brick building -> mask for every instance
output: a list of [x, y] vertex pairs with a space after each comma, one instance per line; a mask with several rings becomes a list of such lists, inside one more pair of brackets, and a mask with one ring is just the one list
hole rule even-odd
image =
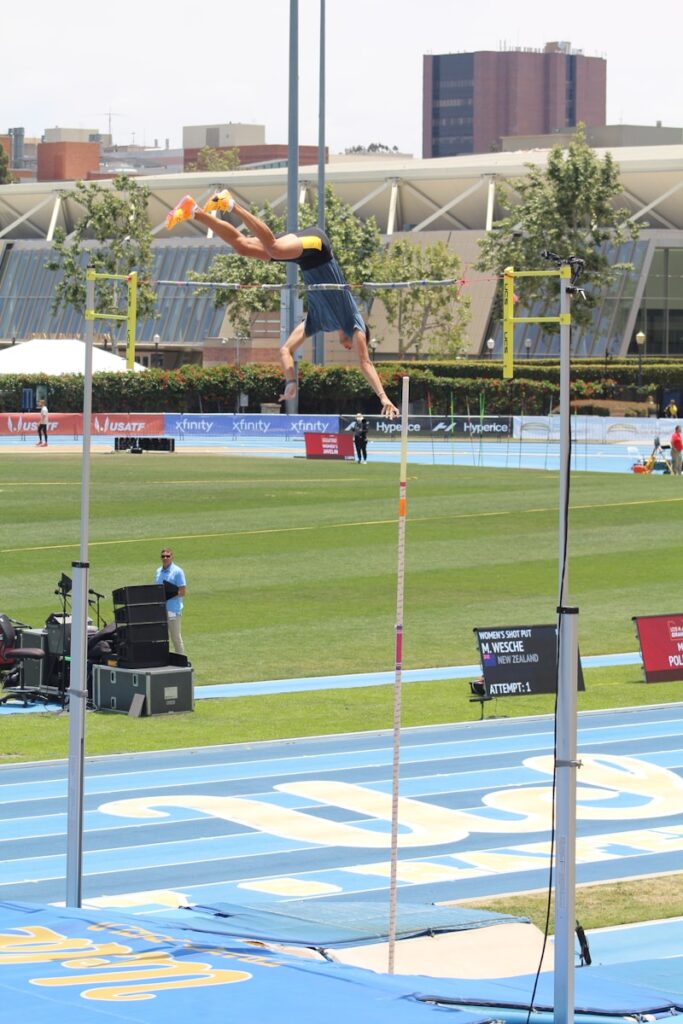
[[64, 141], [60, 142], [40, 142], [37, 147], [37, 180], [41, 182], [86, 180], [91, 174], [99, 172], [100, 160], [100, 144], [95, 142], [77, 142]]
[[585, 56], [565, 42], [550, 42], [543, 50], [521, 49], [433, 55], [425, 55], [423, 61], [423, 158], [483, 153], [499, 149], [501, 136], [550, 134], [574, 127], [581, 122], [588, 126], [604, 125], [606, 117], [606, 61], [602, 58]]

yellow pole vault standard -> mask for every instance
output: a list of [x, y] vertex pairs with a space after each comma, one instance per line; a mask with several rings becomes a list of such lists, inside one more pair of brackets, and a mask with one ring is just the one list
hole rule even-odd
[[127, 344], [126, 348], [127, 368], [132, 371], [135, 360], [135, 342], [137, 311], [137, 272], [133, 271], [126, 277], [128, 292], [127, 321]]
[[398, 518], [397, 599], [396, 608], [395, 657], [394, 711], [393, 722], [393, 759], [392, 782], [390, 880], [389, 890], [390, 900], [389, 913], [388, 973], [393, 974], [395, 961], [397, 881], [399, 793], [402, 667], [403, 653], [403, 625], [406, 509], [409, 377], [405, 375], [402, 379], [401, 421], [401, 447]]
[[[558, 323], [560, 327], [560, 469], [559, 582], [557, 641], [557, 698], [556, 702], [553, 807], [555, 822], [551, 846], [550, 880], [554, 880], [555, 911], [554, 988], [554, 1019], [557, 1024], [574, 1024], [574, 949], [576, 866], [576, 775], [581, 763], [577, 758], [577, 728], [576, 697], [578, 666], [578, 608], [568, 606], [568, 521], [571, 441], [570, 436], [570, 398], [571, 320], [570, 297], [578, 292], [576, 282], [584, 267], [584, 260], [574, 256], [562, 257], [545, 250], [541, 256], [555, 263], [555, 269], [547, 271], [528, 271], [515, 275], [514, 268], [506, 268], [504, 276], [504, 333], [507, 346], [512, 347], [512, 332], [516, 323]], [[558, 277], [560, 287], [560, 315], [555, 317], [513, 317], [511, 293], [515, 277]]]
[[508, 267], [504, 269], [503, 284], [504, 327], [503, 362], [503, 379], [511, 379], [513, 375], [514, 325], [513, 321], [514, 315], [514, 267]]
[[514, 317], [515, 296], [514, 289], [514, 277], [557, 277], [561, 279], [570, 279], [572, 272], [570, 266], [564, 264], [556, 270], [540, 271], [515, 271], [513, 267], [506, 267], [503, 274], [503, 379], [511, 379], [513, 375], [514, 333], [514, 325], [524, 323], [556, 323], [566, 326], [570, 325], [570, 313], [557, 316], [535, 317]]
[[125, 281], [127, 285], [127, 306], [126, 313], [118, 314], [98, 312], [93, 308], [86, 309], [85, 314], [86, 321], [90, 320], [103, 319], [119, 321], [125, 321], [127, 326], [126, 363], [129, 370], [133, 370], [135, 358], [135, 343], [137, 312], [137, 271], [124, 275], [100, 273], [89, 268], [86, 272], [86, 281], [107, 280]]

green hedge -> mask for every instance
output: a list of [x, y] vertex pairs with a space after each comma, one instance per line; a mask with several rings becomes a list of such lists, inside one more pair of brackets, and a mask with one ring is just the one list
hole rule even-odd
[[[521, 361], [516, 364], [514, 380], [503, 381], [500, 361], [456, 361], [450, 362], [377, 363], [377, 369], [389, 396], [398, 402], [403, 374], [410, 375], [412, 400], [439, 415], [472, 413], [501, 414], [547, 414], [557, 403], [559, 392], [559, 364], [555, 361]], [[259, 412], [261, 404], [277, 402], [283, 386], [282, 370], [277, 364], [248, 364], [242, 367], [224, 366], [205, 368], [189, 365], [173, 371], [151, 369], [140, 373], [95, 373], [93, 379], [93, 412], [233, 412], [241, 392], [249, 396], [248, 412]], [[630, 401], [644, 401], [650, 393], [656, 396], [662, 386], [681, 387], [683, 368], [679, 362], [649, 362], [642, 367], [642, 386], [637, 386], [638, 368], [635, 362], [611, 360], [606, 375], [604, 362], [573, 361], [572, 366], [572, 397], [588, 404], [595, 399], [623, 398]], [[300, 412], [377, 412], [377, 402], [360, 371], [339, 366], [322, 367], [300, 363]], [[57, 413], [82, 410], [83, 376], [7, 375], [0, 378], [0, 411], [17, 412], [21, 407], [22, 388], [48, 383], [49, 407]]]

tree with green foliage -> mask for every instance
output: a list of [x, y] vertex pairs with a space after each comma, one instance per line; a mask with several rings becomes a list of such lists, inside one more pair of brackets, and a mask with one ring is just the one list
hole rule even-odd
[[383, 143], [371, 143], [367, 146], [361, 145], [355, 145], [346, 149], [345, 153], [349, 155], [372, 154], [378, 153], [383, 154], [389, 154], [398, 153], [398, 147], [395, 145], [391, 147]]
[[9, 170], [9, 159], [6, 151], [2, 145], [0, 145], [0, 185], [13, 183], [14, 179]]
[[198, 152], [196, 161], [187, 162], [186, 171], [231, 171], [237, 169], [240, 165], [239, 150], [235, 148], [227, 149], [220, 149], [204, 146]]
[[[154, 318], [156, 297], [151, 281], [153, 265], [152, 238], [147, 213], [150, 189], [133, 178], [121, 174], [112, 180], [111, 188], [96, 182], [76, 182], [73, 188], [60, 193], [62, 199], [75, 203], [86, 212], [69, 235], [61, 228], [56, 228], [51, 256], [46, 264], [48, 270], [61, 271], [62, 275], [54, 290], [53, 311], [70, 306], [84, 315], [86, 305], [86, 272], [88, 265], [98, 273], [127, 275], [133, 271], [138, 271], [137, 313], [140, 319]], [[96, 281], [96, 310], [105, 313], [120, 313], [125, 310], [126, 290], [120, 281]]]
[[[595, 300], [591, 293], [603, 292], [629, 264], [614, 261], [614, 253], [623, 242], [638, 237], [638, 227], [630, 218], [630, 211], [615, 202], [622, 191], [617, 165], [609, 152], [601, 160], [586, 141], [584, 129], [581, 124], [568, 147], [554, 146], [544, 167], [528, 163], [529, 175], [497, 186], [497, 200], [507, 213], [480, 243], [481, 253], [476, 269], [501, 274], [509, 265], [518, 270], [551, 269], [540, 255], [544, 250], [577, 257], [586, 261], [580, 284], [586, 289], [586, 301], [573, 303], [572, 318], [580, 325], [588, 325]], [[535, 300], [544, 301], [550, 307], [558, 302], [558, 283], [556, 278], [520, 278], [515, 279], [515, 289], [521, 305], [528, 309]], [[500, 312], [500, 297], [496, 308]]]
[[[280, 289], [266, 290], [259, 286], [284, 284], [286, 280], [286, 264], [252, 259], [229, 252], [215, 256], [208, 271], [203, 274], [189, 274], [193, 280], [221, 283], [241, 284], [241, 289], [215, 288], [214, 301], [217, 308], [226, 307], [237, 334], [249, 335], [253, 314], [278, 310], [280, 302]], [[381, 245], [379, 230], [373, 218], [363, 222], [353, 214], [349, 206], [338, 198], [329, 185], [326, 189], [326, 231], [332, 243], [332, 247], [350, 285], [370, 280]], [[276, 236], [286, 230], [285, 219], [267, 206], [263, 209], [252, 208], [253, 212], [269, 226]], [[317, 223], [317, 209], [309, 204], [303, 204], [299, 211], [299, 223], [305, 227]], [[363, 303], [371, 301], [371, 292], [359, 288], [357, 293]]]
[[442, 241], [423, 247], [402, 239], [391, 244], [378, 256], [374, 270], [375, 280], [397, 282], [453, 280], [453, 284], [428, 287], [423, 285], [400, 289], [377, 289], [375, 295], [385, 306], [388, 322], [397, 328], [399, 355], [412, 351], [418, 356], [427, 349], [432, 354], [454, 359], [466, 346], [465, 328], [469, 320], [469, 300], [459, 294], [458, 285], [461, 269], [459, 257]]

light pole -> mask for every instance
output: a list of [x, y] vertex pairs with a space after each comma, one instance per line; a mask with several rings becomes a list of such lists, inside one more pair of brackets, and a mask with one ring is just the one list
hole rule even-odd
[[374, 363], [375, 355], [379, 342], [378, 344], [377, 338], [371, 337], [368, 343], [368, 345], [370, 356], [370, 358]]
[[638, 357], [638, 380], [637, 382], [639, 389], [642, 385], [642, 363], [646, 339], [645, 333], [641, 330], [635, 335], [635, 340], [637, 345]]
[[486, 347], [488, 351], [490, 357], [492, 360], [495, 344], [495, 338], [488, 338], [486, 342]]
[[524, 347], [526, 358], [529, 358], [532, 346], [532, 341], [529, 337], [524, 340]]

